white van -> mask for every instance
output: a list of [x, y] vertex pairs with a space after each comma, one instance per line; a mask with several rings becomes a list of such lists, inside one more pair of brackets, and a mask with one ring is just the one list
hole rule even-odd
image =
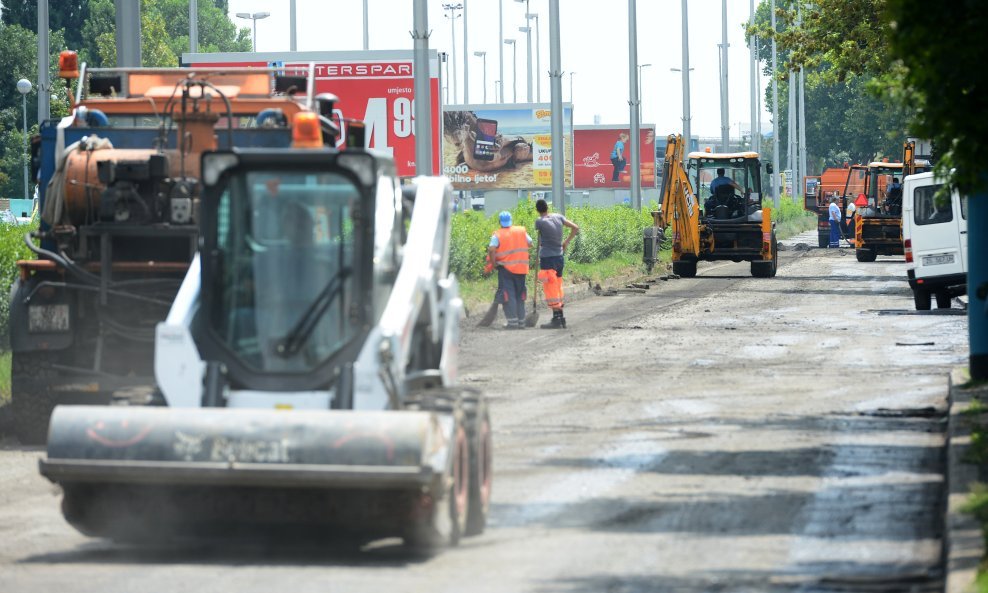
[[936, 198], [936, 194], [943, 186], [943, 182], [935, 178], [932, 172], [906, 176], [903, 193], [903, 238], [909, 284], [913, 292], [916, 310], [929, 310], [931, 306], [931, 297], [935, 296], [938, 308], [950, 308], [952, 297], [965, 294], [967, 286], [967, 197], [953, 192], [948, 203], [940, 203]]

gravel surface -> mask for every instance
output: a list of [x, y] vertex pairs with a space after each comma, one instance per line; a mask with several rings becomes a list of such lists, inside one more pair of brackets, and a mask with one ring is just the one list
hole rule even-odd
[[391, 540], [357, 551], [284, 542], [205, 542], [187, 546], [137, 549], [83, 537], [61, 521], [57, 491], [36, 473], [40, 451], [20, 449], [9, 439], [0, 454], [0, 591], [319, 591], [623, 592], [642, 591], [934, 591], [941, 587], [944, 416], [948, 369], [967, 360], [967, 318], [945, 312], [915, 313], [901, 258], [859, 264], [850, 250], [805, 250], [796, 244], [815, 242], [815, 231], [788, 243], [776, 279], [751, 279], [747, 263], [701, 263], [699, 277], [659, 282], [645, 293], [583, 299], [567, 308], [567, 331], [478, 329], [466, 319], [460, 363], [462, 381], [490, 396], [495, 442], [494, 500], [488, 532], [431, 557], [410, 556]]

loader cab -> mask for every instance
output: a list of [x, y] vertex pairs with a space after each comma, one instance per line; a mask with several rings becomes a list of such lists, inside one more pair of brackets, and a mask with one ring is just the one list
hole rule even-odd
[[[687, 174], [691, 184], [696, 190], [697, 199], [704, 207], [704, 214], [709, 220], [734, 219], [748, 216], [752, 210], [760, 210], [762, 189], [758, 154], [753, 152], [721, 154], [715, 153], [695, 152], [688, 155]], [[718, 177], [718, 169], [724, 169], [725, 176], [739, 185], [744, 191], [722, 189], [715, 194], [710, 188], [714, 179]]]
[[873, 162], [868, 165], [868, 176], [866, 184], [866, 194], [869, 208], [874, 210], [876, 214], [887, 215], [901, 215], [902, 201], [903, 163]]
[[374, 278], [374, 232], [379, 160], [365, 152], [328, 149], [282, 150], [247, 149], [204, 154], [202, 161], [204, 188], [201, 241], [201, 304], [192, 331], [205, 360], [222, 363], [230, 388], [265, 390], [311, 390], [325, 388], [335, 380], [341, 366], [355, 359], [372, 320], [374, 304], [368, 300]]

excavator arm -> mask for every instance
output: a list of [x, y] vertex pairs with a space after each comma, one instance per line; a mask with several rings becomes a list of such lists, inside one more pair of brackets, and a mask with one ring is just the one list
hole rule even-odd
[[902, 157], [903, 168], [902, 175], [904, 180], [905, 177], [916, 173], [915, 148], [915, 141], [905, 141], [903, 147], [903, 159]]
[[685, 254], [695, 260], [700, 251], [699, 205], [683, 164], [683, 139], [679, 134], [668, 135], [665, 155], [661, 196], [662, 202], [661, 212], [657, 217], [657, 222], [661, 227], [670, 226], [672, 231], [672, 245], [673, 261], [680, 260]]

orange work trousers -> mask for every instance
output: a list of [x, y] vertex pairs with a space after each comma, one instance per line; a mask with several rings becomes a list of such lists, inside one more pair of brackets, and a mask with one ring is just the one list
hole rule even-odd
[[554, 269], [543, 269], [538, 271], [538, 279], [542, 287], [546, 303], [552, 310], [561, 310], [563, 307], [563, 280], [559, 277]]

